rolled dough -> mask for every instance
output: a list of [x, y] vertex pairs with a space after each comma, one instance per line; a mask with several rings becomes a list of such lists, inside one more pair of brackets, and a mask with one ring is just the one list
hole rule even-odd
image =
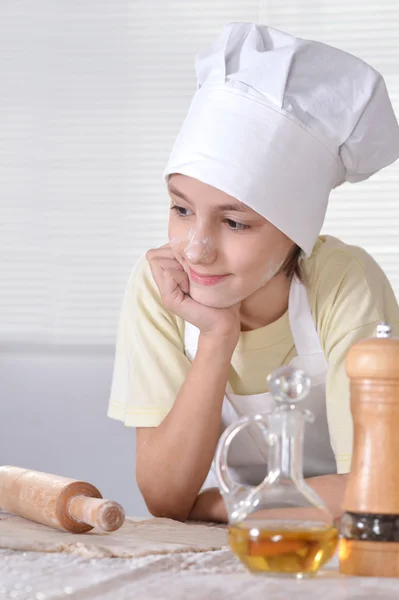
[[0, 548], [24, 551], [59, 552], [76, 554], [88, 558], [112, 557], [133, 558], [154, 554], [166, 554], [180, 552], [202, 552], [221, 549], [227, 546], [227, 530], [225, 526], [194, 523], [187, 524], [161, 518], [142, 520], [127, 518], [124, 524], [118, 531], [107, 534], [94, 530], [86, 534], [73, 534], [55, 529], [0, 511]]

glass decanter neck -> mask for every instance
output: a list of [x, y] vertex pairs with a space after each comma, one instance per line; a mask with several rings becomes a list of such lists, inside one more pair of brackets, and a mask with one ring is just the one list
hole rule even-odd
[[277, 410], [269, 416], [269, 432], [272, 437], [272, 443], [269, 447], [268, 460], [268, 479], [274, 480], [278, 479], [294, 481], [297, 485], [303, 482], [303, 453], [304, 433], [305, 417], [301, 410], [287, 408]]

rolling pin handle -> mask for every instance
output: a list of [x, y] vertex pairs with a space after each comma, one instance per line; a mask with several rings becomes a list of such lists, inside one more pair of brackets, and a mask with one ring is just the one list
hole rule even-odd
[[69, 500], [67, 509], [70, 517], [80, 523], [84, 523], [105, 532], [110, 532], [115, 531], [121, 527], [125, 518], [125, 514], [121, 505], [113, 501], [103, 499], [93, 498], [81, 495], [77, 495]]

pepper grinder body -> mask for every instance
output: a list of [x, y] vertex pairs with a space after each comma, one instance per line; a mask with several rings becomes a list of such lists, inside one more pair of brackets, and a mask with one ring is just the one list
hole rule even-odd
[[399, 449], [399, 338], [390, 337], [390, 326], [380, 325], [377, 329], [377, 337], [364, 340], [353, 346], [347, 355], [346, 367], [350, 382], [351, 409], [354, 427], [354, 439], [352, 461], [343, 507], [344, 512], [341, 523], [342, 537], [339, 554], [341, 572], [350, 575], [388, 577], [399, 577], [399, 470], [398, 465]]

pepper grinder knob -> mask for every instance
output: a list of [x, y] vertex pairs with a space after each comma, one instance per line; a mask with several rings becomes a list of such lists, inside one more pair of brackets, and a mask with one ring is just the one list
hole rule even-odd
[[311, 388], [311, 378], [306, 372], [300, 369], [296, 369], [291, 366], [283, 366], [270, 374], [267, 379], [271, 393], [276, 402], [283, 404], [292, 405], [304, 399], [308, 394]]
[[386, 323], [382, 322], [382, 323], [378, 324], [376, 330], [376, 337], [379, 338], [391, 338], [392, 336], [392, 326]]

